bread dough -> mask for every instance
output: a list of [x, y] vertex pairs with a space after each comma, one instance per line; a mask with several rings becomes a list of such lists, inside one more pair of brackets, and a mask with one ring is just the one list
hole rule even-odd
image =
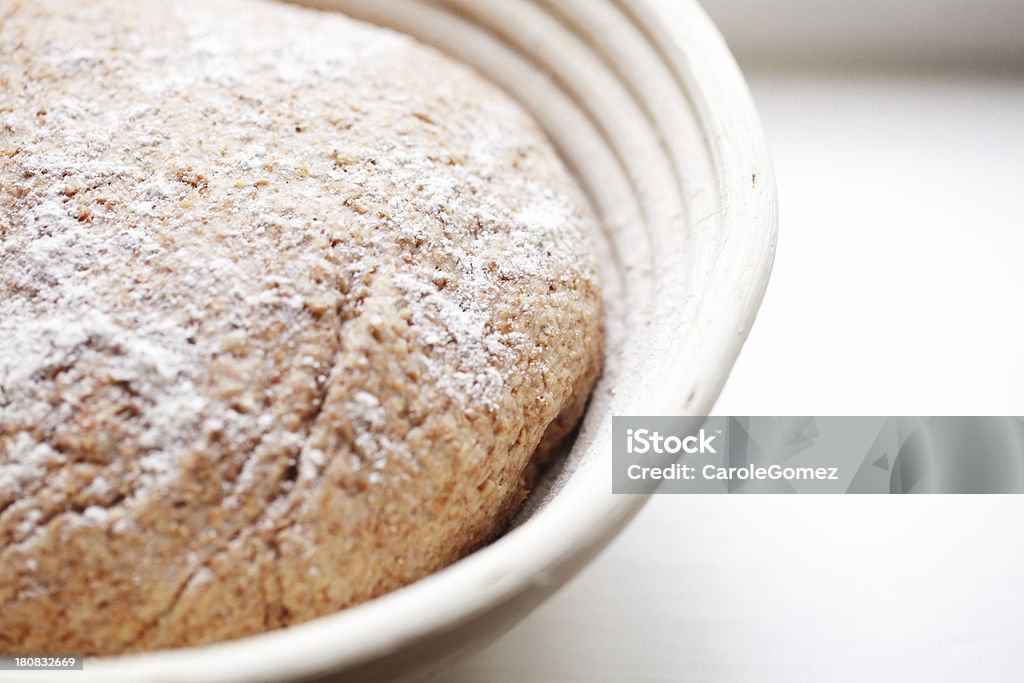
[[301, 622], [379, 596], [449, 564], [495, 536], [522, 502], [535, 468], [574, 427], [598, 373], [602, 354], [601, 300], [590, 242], [593, 220], [575, 185], [535, 123], [514, 102], [467, 68], [404, 36], [342, 17], [260, 0], [0, 0], [0, 652], [107, 654], [208, 643]]

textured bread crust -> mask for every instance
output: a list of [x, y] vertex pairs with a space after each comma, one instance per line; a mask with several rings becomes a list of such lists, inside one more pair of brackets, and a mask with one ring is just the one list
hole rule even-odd
[[571, 179], [534, 123], [511, 101], [468, 69], [402, 36], [340, 17], [257, 0], [0, 0], [0, 652], [118, 653], [212, 642], [301, 622], [383, 594], [451, 563], [499, 533], [526, 494], [534, 457], [545, 458], [576, 423], [599, 370], [602, 352], [601, 301], [588, 237], [593, 222]]

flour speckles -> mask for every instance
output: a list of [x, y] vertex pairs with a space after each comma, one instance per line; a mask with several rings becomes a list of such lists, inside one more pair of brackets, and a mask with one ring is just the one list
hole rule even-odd
[[292, 624], [369, 599], [447, 565], [495, 535], [523, 499], [532, 458], [543, 459], [578, 417], [601, 364], [601, 297], [589, 244], [592, 219], [573, 182], [535, 124], [518, 106], [467, 68], [404, 36], [342, 17], [263, 0], [0, 0], [0, 538], [0, 651], [113, 653], [209, 642]]

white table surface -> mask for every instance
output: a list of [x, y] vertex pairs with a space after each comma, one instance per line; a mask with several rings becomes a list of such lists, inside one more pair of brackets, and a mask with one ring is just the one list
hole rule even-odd
[[[778, 259], [764, 308], [715, 412], [719, 414], [818, 415], [841, 414], [1024, 414], [1024, 78], [773, 71], [747, 71], [775, 157], [782, 213]], [[1024, 681], [1024, 497], [655, 496], [631, 526], [582, 574], [500, 641], [455, 668], [446, 681]]]

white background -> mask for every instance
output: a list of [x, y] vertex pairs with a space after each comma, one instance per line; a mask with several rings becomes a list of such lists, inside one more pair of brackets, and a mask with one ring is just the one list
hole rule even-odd
[[[814, 3], [789, 0], [755, 3], [709, 2], [744, 62], [775, 159], [782, 215], [776, 269], [760, 316], [715, 411], [719, 414], [758, 415], [1024, 414], [1024, 2], [1007, 0], [914, 2], [816, 3], [831, 9], [814, 19]], [[458, 667], [447, 679], [458, 681], [1024, 681], [1024, 497], [711, 497], [656, 495], [633, 524], [579, 577], [499, 642]], [[936, 40], [906, 36], [901, 26], [917, 26]], [[843, 25], [862, 32], [860, 41], [841, 34]], [[895, 18], [887, 22], [884, 8], [899, 5]]]

